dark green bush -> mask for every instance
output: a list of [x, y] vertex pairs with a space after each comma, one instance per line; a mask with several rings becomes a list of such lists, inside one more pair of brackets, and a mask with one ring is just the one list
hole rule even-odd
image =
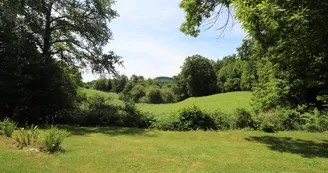
[[279, 130], [296, 130], [300, 129], [300, 124], [302, 124], [301, 114], [297, 110], [287, 109], [281, 109], [277, 111], [277, 113], [281, 121], [281, 129]]
[[205, 130], [216, 129], [215, 123], [211, 117], [207, 114], [202, 112], [198, 107], [194, 106], [191, 106], [193, 107], [182, 109], [184, 110], [179, 111], [178, 116], [178, 122], [177, 120], [174, 124], [174, 129], [180, 131], [199, 130]]
[[162, 91], [162, 95], [163, 101], [165, 103], [174, 103], [176, 100], [176, 96], [174, 94], [173, 90], [170, 88], [164, 88], [166, 89], [162, 89], [161, 93]]
[[156, 104], [158, 104], [163, 103], [163, 99], [161, 91], [159, 88], [151, 88], [147, 93], [146, 97], [147, 101], [147, 103]]
[[304, 116], [305, 123], [302, 125], [302, 129], [307, 131], [314, 132], [318, 132], [327, 131], [328, 129], [328, 117], [323, 113], [325, 112], [320, 112], [317, 110], [313, 110], [313, 111], [305, 113]]
[[134, 103], [124, 102], [124, 105], [119, 105], [113, 104], [109, 102], [110, 98], [106, 98], [102, 96], [96, 95], [97, 96], [90, 97], [85, 104], [83, 108], [74, 112], [73, 113], [74, 120], [76, 124], [79, 124], [85, 126], [113, 126], [134, 127], [145, 128], [149, 127], [154, 120], [150, 114], [147, 114], [140, 111], [135, 107]]
[[154, 119], [150, 114], [144, 113], [138, 110], [135, 105], [134, 103], [127, 102], [123, 103], [125, 104], [121, 111], [120, 116], [120, 121], [121, 126], [130, 127], [146, 128], [150, 127]]
[[281, 129], [281, 121], [277, 113], [263, 113], [259, 115], [258, 121], [260, 129], [261, 130], [270, 133], [276, 132]]
[[237, 108], [234, 113], [234, 114], [236, 118], [236, 120], [235, 124], [237, 129], [240, 129], [248, 127], [254, 128], [255, 127], [254, 120], [252, 116], [252, 113], [244, 108]]
[[216, 128], [214, 129], [223, 130], [233, 129], [234, 123], [235, 123], [233, 117], [229, 114], [222, 111], [216, 111], [212, 113], [209, 113], [209, 115], [213, 120], [215, 124]]

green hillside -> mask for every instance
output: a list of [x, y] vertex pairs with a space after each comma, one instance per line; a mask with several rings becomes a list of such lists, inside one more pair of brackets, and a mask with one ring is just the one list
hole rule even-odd
[[111, 98], [113, 103], [119, 104], [123, 103], [119, 100], [119, 95], [115, 93], [109, 92], [105, 92], [91, 89], [81, 88], [80, 87], [80, 92], [81, 90], [83, 94], [84, 92], [88, 97], [92, 96], [97, 95], [97, 94], [105, 97], [109, 97]]
[[[140, 103], [136, 104], [138, 108], [142, 111], [151, 113], [158, 116], [166, 115], [189, 106], [195, 105], [205, 111], [209, 111], [210, 112], [216, 110], [230, 111], [235, 109], [239, 107], [248, 107], [251, 101], [252, 93], [250, 92], [232, 92], [228, 93], [216, 94], [211, 96], [197, 97], [189, 98], [181, 102], [169, 104], [150, 104]], [[84, 89], [80, 89], [89, 96], [98, 94], [104, 96], [112, 98], [114, 102], [118, 104], [122, 102], [117, 98], [119, 98], [118, 94], [114, 93], [98, 91], [96, 90], [82, 88]]]
[[184, 108], [185, 107], [195, 105], [202, 109], [202, 110], [211, 112], [212, 111], [217, 110], [230, 111], [236, 109], [234, 108], [243, 107], [248, 107], [250, 103], [252, 95], [252, 93], [250, 92], [231, 92], [229, 93], [217, 94], [209, 96], [189, 98], [181, 102], [170, 104], [142, 104], [144, 103], [136, 104], [138, 108], [143, 111], [152, 113], [156, 115], [165, 115], [176, 111]]

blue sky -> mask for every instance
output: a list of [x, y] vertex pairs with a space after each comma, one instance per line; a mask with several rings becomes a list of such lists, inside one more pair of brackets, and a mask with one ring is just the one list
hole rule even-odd
[[[104, 48], [105, 52], [112, 49], [118, 55], [123, 56], [124, 68], [120, 67], [118, 69], [119, 72], [130, 77], [132, 74], [141, 75], [147, 78], [154, 78], [158, 76], [171, 76], [176, 75], [180, 72], [180, 68], [183, 64], [185, 58], [195, 54], [199, 54], [205, 57], [215, 60], [224, 56], [236, 53], [236, 48], [240, 46], [245, 34], [238, 23], [229, 28], [222, 37], [218, 39], [219, 33], [215, 28], [204, 31], [196, 38], [184, 35], [179, 29], [180, 25], [184, 20], [184, 12], [179, 7], [180, 0], [117, 0], [114, 7], [118, 12], [120, 16], [112, 21], [109, 25], [113, 33], [114, 39]], [[83, 81], [90, 81], [99, 77], [88, 73], [83, 73]]]

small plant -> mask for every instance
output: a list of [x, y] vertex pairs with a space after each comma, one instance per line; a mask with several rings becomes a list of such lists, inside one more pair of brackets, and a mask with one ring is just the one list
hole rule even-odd
[[68, 132], [65, 130], [59, 130], [59, 129], [55, 127], [51, 127], [48, 132], [45, 136], [42, 142], [43, 148], [44, 149], [52, 153], [53, 152], [60, 151], [61, 149], [61, 145], [65, 138], [69, 136], [69, 132]]
[[17, 126], [17, 123], [7, 118], [6, 117], [2, 123], [2, 126], [4, 134], [8, 137], [11, 137], [14, 131]]
[[36, 144], [38, 140], [39, 136], [38, 126], [36, 126], [32, 125], [28, 130], [20, 130], [14, 137], [18, 147], [21, 148], [25, 147], [29, 145]]

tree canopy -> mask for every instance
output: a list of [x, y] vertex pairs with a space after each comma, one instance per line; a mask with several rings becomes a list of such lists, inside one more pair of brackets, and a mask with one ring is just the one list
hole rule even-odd
[[228, 14], [232, 14], [231, 10], [234, 10], [235, 19], [240, 22], [252, 41], [251, 50], [253, 50], [252, 61], [256, 63], [257, 75], [259, 81], [255, 88], [255, 95], [257, 99], [259, 108], [264, 109], [268, 109], [280, 106], [288, 106], [295, 107], [302, 104], [322, 108], [323, 102], [319, 98], [326, 98], [327, 93], [328, 73], [327, 43], [328, 29], [327, 22], [328, 2], [324, 0], [314, 1], [307, 0], [293, 1], [266, 1], [244, 0], [182, 0], [180, 6], [186, 13], [185, 21], [181, 26], [181, 31], [188, 35], [197, 36], [200, 31], [200, 26], [205, 23], [208, 19], [212, 19], [212, 25], [221, 14], [221, 8], [228, 9]]

